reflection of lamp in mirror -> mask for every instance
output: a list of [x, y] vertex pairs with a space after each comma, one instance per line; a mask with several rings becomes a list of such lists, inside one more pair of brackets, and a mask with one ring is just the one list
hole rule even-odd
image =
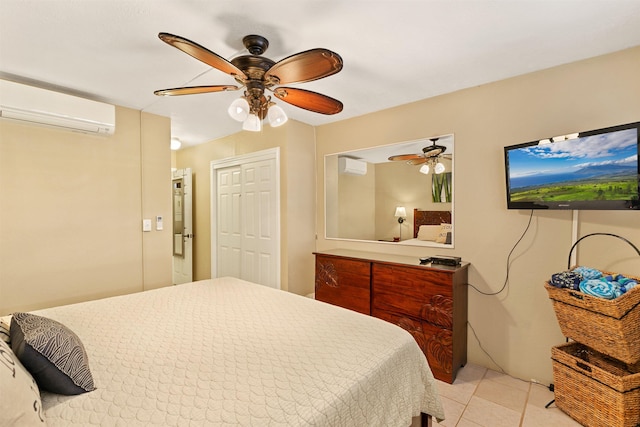
[[405, 220], [406, 214], [406, 208], [401, 206], [396, 207], [396, 208], [394, 216], [398, 218], [397, 220], [399, 224], [400, 229], [399, 240], [401, 240], [401, 234], [402, 224]]

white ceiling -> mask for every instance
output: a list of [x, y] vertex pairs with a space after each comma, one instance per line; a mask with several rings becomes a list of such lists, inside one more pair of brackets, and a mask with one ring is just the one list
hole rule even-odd
[[344, 69], [334, 76], [296, 86], [335, 97], [344, 103], [344, 111], [334, 116], [315, 114], [279, 101], [290, 118], [315, 126], [554, 66], [640, 45], [640, 0], [385, 0], [381, 1], [345, 0], [251, 0], [219, 1], [207, 0], [0, 0], [0, 77], [41, 86], [170, 117], [172, 121], [172, 133], [189, 146], [241, 131], [241, 124], [227, 116], [227, 106], [242, 93], [229, 92], [172, 97], [156, 97], [153, 90], [188, 85], [235, 84], [233, 79], [157, 39], [158, 32], [168, 32], [188, 38], [229, 59], [243, 49], [241, 39], [248, 34], [259, 34], [269, 38], [270, 45], [264, 56], [276, 61], [297, 52], [319, 47], [336, 51], [344, 60]]

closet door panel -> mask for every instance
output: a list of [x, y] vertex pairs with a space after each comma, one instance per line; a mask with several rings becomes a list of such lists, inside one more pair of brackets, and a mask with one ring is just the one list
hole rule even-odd
[[221, 169], [217, 171], [218, 192], [217, 197], [217, 204], [218, 210], [216, 218], [217, 222], [217, 230], [218, 258], [217, 267], [218, 277], [230, 276], [237, 277], [241, 277], [241, 249], [242, 243], [241, 222], [240, 220], [242, 216], [241, 209], [242, 181], [240, 166], [231, 168]]

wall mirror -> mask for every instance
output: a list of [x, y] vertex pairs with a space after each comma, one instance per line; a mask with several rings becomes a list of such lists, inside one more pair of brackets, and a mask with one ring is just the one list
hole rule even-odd
[[174, 235], [173, 244], [173, 255], [176, 256], [184, 257], [184, 243], [183, 234], [184, 230], [183, 213], [184, 198], [183, 179], [181, 178], [172, 180], [173, 202], [173, 237]]
[[454, 243], [453, 178], [454, 153], [453, 134], [346, 152], [325, 155], [325, 238], [332, 239], [377, 242], [387, 244], [453, 248]]

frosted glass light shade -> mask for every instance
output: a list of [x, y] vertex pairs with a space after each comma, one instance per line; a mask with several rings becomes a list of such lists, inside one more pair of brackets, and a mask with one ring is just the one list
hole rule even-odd
[[247, 118], [243, 123], [243, 130], [251, 131], [255, 131], [256, 132], [261, 131], [261, 121], [257, 115], [253, 114], [249, 114]]
[[419, 172], [425, 174], [429, 174], [430, 168], [428, 164], [424, 164], [420, 167]]
[[280, 126], [287, 122], [288, 118], [286, 114], [282, 108], [276, 105], [272, 105], [269, 109], [267, 113], [267, 117], [271, 126], [276, 127]]
[[235, 120], [242, 122], [246, 120], [249, 114], [250, 108], [248, 102], [243, 98], [238, 98], [232, 102], [228, 109], [229, 115]]
[[179, 150], [181, 147], [181, 141], [177, 138], [173, 137], [175, 138], [171, 138], [170, 149], [176, 151], [174, 150]]
[[438, 162], [435, 166], [434, 168], [434, 172], [437, 174], [440, 174], [444, 172], [445, 171], [445, 167], [443, 163]]
[[406, 217], [406, 208], [404, 207], [396, 207], [395, 213], [394, 216], [397, 217]]

